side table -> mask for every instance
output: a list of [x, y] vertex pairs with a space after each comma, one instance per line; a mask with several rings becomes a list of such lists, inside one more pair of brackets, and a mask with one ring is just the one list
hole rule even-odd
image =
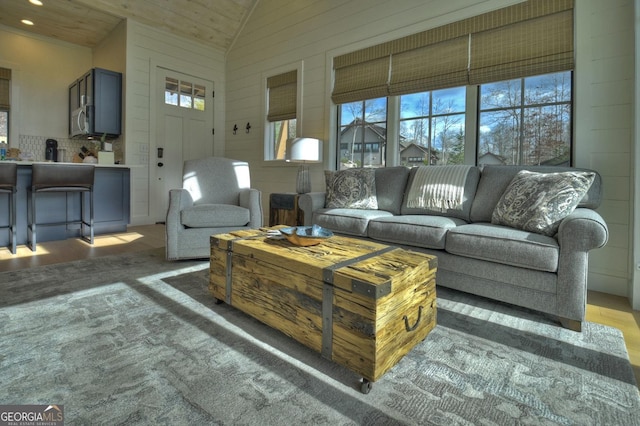
[[295, 193], [270, 193], [269, 226], [279, 225], [298, 226], [302, 226], [304, 223], [304, 212], [298, 208], [298, 202], [299, 194]]

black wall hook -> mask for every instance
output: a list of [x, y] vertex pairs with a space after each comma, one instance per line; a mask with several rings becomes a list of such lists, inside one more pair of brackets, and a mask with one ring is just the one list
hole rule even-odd
[[250, 131], [251, 126], [249, 122], [247, 122], [246, 127], [246, 133], [249, 133]]
[[233, 134], [236, 135], [238, 129], [237, 124], [234, 124], [233, 130]]

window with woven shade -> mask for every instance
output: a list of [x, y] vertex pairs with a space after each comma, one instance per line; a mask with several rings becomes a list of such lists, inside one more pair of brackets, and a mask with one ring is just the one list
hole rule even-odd
[[[337, 126], [336, 167], [380, 167], [397, 165], [474, 163], [533, 164], [565, 164], [571, 162], [573, 96], [571, 91], [574, 65], [574, 0], [527, 0], [483, 14], [334, 57], [332, 100], [337, 106]], [[358, 143], [367, 142], [367, 128], [369, 137], [384, 135], [383, 149], [378, 155], [358, 156]], [[361, 140], [356, 141], [349, 129], [363, 129]], [[389, 106], [382, 117], [377, 106], [385, 103]]]
[[268, 100], [268, 110], [267, 119], [272, 122], [296, 118], [297, 96], [297, 70], [288, 72], [267, 78]]
[[334, 75], [333, 102], [339, 104], [386, 96], [428, 91], [471, 84], [475, 85], [489, 82], [567, 70], [571, 70], [574, 66], [573, 51], [573, 0], [530, 0], [518, 4], [391, 41], [335, 57], [333, 63]]
[[298, 88], [298, 70], [290, 71], [271, 76], [266, 79], [267, 97], [267, 148], [265, 154], [265, 159], [270, 160], [284, 160], [286, 152], [286, 143], [287, 139], [296, 138], [297, 118]]

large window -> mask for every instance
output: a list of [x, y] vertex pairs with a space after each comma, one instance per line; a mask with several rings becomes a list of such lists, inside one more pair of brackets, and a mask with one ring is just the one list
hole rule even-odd
[[483, 164], [501, 163], [507, 164], [538, 165], [542, 164], [559, 165], [569, 165], [571, 146], [571, 72], [564, 72], [481, 85], [480, 90], [478, 163]]
[[[352, 167], [378, 167], [398, 164], [408, 166], [458, 164], [475, 161], [475, 164], [558, 165], [569, 165], [571, 149], [572, 87], [572, 73], [568, 71], [474, 86], [467, 86], [349, 103], [338, 105], [339, 123], [338, 145], [339, 168]], [[387, 128], [399, 129], [397, 133], [387, 135]], [[467, 129], [467, 123], [478, 124]], [[394, 109], [386, 105], [398, 105]], [[396, 155], [390, 155], [395, 150]]]
[[[332, 62], [333, 75], [332, 102], [339, 106], [339, 160], [345, 161], [343, 133], [356, 114], [348, 115], [354, 104], [366, 106], [367, 100], [386, 99], [387, 115], [369, 121], [367, 112], [351, 125], [366, 128], [386, 122], [386, 156], [375, 163], [365, 161], [366, 144], [361, 147], [360, 165], [477, 164], [565, 164], [570, 162], [571, 142], [571, 82], [574, 65], [574, 0], [529, 0], [397, 39], [336, 55]], [[357, 145], [348, 146], [356, 164]]]

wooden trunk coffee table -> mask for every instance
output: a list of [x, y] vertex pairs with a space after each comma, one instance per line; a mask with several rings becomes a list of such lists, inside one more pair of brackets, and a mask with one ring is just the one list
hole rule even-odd
[[393, 366], [434, 328], [436, 323], [436, 257], [374, 242], [339, 236], [334, 236], [315, 246], [299, 247], [286, 240], [268, 239], [265, 228], [260, 230], [247, 230], [211, 236], [210, 281], [209, 288], [212, 295], [291, 337], [310, 348], [321, 353], [323, 357], [346, 367], [363, 377], [361, 391], [368, 394], [374, 382]]

